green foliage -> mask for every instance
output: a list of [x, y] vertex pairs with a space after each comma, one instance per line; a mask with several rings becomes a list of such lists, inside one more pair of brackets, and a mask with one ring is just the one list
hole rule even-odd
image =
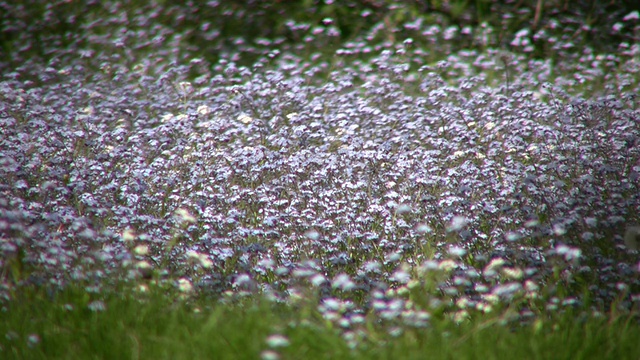
[[[485, 0], [469, 0], [443, 1], [427, 0], [411, 2], [371, 1], [326, 2], [317, 0], [269, 2], [249, 0], [241, 1], [157, 1], [152, 3], [141, 1], [114, 2], [72, 1], [45, 2], [29, 0], [21, 0], [4, 6], [6, 13], [0, 38], [0, 64], [4, 62], [19, 64], [22, 59], [38, 57], [48, 61], [72, 54], [73, 49], [101, 49], [104, 44], [96, 43], [96, 37], [103, 37], [108, 42], [119, 42], [118, 48], [125, 49], [128, 43], [124, 29], [133, 34], [137, 31], [157, 31], [158, 42], [164, 45], [168, 43], [178, 51], [191, 57], [204, 57], [213, 64], [239, 44], [252, 44], [255, 48], [255, 58], [245, 54], [242, 63], [249, 64], [274, 45], [291, 48], [304, 43], [304, 39], [316, 28], [334, 28], [338, 30], [339, 39], [329, 38], [324, 47], [315, 47], [308, 50], [328, 54], [348, 42], [361, 38], [379, 24], [383, 25], [381, 36], [392, 41], [400, 41], [413, 36], [417, 47], [432, 47], [428, 39], [407, 29], [406, 24], [419, 21], [460, 30], [467, 26], [477, 26], [484, 24], [493, 29], [489, 44], [482, 44], [470, 38], [462, 38], [457, 41], [459, 48], [486, 46], [497, 48], [510, 48], [509, 43], [517, 32], [524, 29], [530, 29], [528, 37], [533, 43], [536, 57], [553, 58], [556, 51], [543, 39], [536, 40], [533, 35], [539, 29], [549, 36], [558, 36], [569, 27], [575, 30], [576, 49], [589, 43], [596, 51], [616, 52], [618, 44], [636, 36], [629, 25], [617, 32], [610, 31], [613, 25], [629, 12], [640, 9], [640, 5], [630, 2], [594, 2], [580, 1], [570, 6], [564, 1], [547, 1], [505, 2]], [[116, 13], [119, 21], [104, 22]], [[148, 51], [158, 44], [147, 44]]]
[[[625, 191], [615, 190], [636, 162], [636, 137], [616, 132], [633, 130], [634, 99], [623, 94], [635, 86], [634, 53], [602, 54], [637, 36], [638, 23], [627, 19], [615, 35], [611, 27], [638, 4], [550, 1], [501, 2], [488, 0], [368, 1], [188, 1], [151, 2], [26, 1], [0, 4], [7, 12], [0, 35], [3, 109], [3, 193], [14, 197], [0, 200], [2, 220], [0, 271], [0, 358], [386, 358], [538, 358], [638, 358], [638, 286], [634, 255], [612, 241], [620, 234], [619, 224], [638, 221], [633, 200], [637, 186], [630, 182]], [[442, 178], [449, 169], [493, 168], [495, 161], [505, 166], [482, 176], [518, 186], [515, 190], [460, 189], [454, 199], [451, 184], [410, 180], [411, 169], [429, 159]], [[477, 237], [450, 227], [440, 211], [449, 199], [463, 206], [504, 194], [516, 194], [513, 203], [477, 217]], [[542, 195], [552, 190], [588, 204], [567, 224], [553, 223], [571, 208], [555, 206]], [[392, 198], [409, 195], [402, 204], [386, 203], [343, 238], [326, 229], [347, 229], [372, 206], [366, 199]], [[294, 198], [312, 214], [288, 225], [276, 216]], [[355, 140], [371, 141], [379, 126], [398, 137], [381, 136], [366, 161], [355, 161], [365, 153]], [[623, 206], [618, 224], [599, 225], [595, 211]], [[587, 96], [604, 93], [622, 102], [587, 105], [569, 93]], [[398, 149], [438, 150], [411, 163]], [[553, 129], [572, 146], [544, 143]], [[583, 184], [603, 184], [593, 196], [579, 197]], [[345, 169], [321, 173], [334, 154]], [[52, 210], [69, 209], [62, 222], [47, 216]], [[539, 263], [517, 253], [537, 247]], [[124, 174], [138, 165], [158, 161], [153, 169]], [[220, 186], [226, 202], [214, 197], [210, 185]], [[515, 32], [532, 45], [512, 45]], [[307, 147], [314, 147], [327, 157], [312, 159]], [[206, 206], [215, 211], [198, 220], [189, 212], [204, 214]], [[526, 208], [532, 219], [516, 213], [514, 207]], [[593, 174], [600, 176], [600, 183], [579, 178]], [[127, 219], [127, 205], [141, 216]], [[94, 207], [99, 192], [108, 200]], [[553, 176], [531, 177], [555, 168]], [[555, 57], [564, 57], [561, 66], [551, 66]], [[503, 221], [504, 234], [494, 230]], [[589, 155], [603, 161], [592, 165]], [[510, 252], [496, 251], [504, 243]]]
[[[637, 318], [611, 313], [606, 318], [571, 312], [537, 320], [526, 325], [510, 322], [508, 316], [478, 315], [471, 320], [433, 319], [429, 327], [399, 329], [390, 335], [373, 318], [367, 318], [361, 329], [342, 336], [343, 331], [324, 319], [311, 303], [302, 303], [297, 306], [284, 305], [261, 299], [216, 302], [206, 298], [184, 297], [165, 287], [150, 285], [142, 293], [129, 284], [121, 284], [113, 290], [96, 293], [74, 285], [60, 291], [47, 291], [42, 288], [26, 288], [14, 299], [2, 304], [3, 320], [0, 324], [0, 356], [4, 359], [82, 359], [86, 358], [129, 359], [257, 358], [277, 354], [285, 358], [323, 359], [420, 358], [556, 358], [637, 358], [640, 354], [637, 342], [640, 332]], [[357, 346], [350, 341], [354, 335], [364, 340]]]

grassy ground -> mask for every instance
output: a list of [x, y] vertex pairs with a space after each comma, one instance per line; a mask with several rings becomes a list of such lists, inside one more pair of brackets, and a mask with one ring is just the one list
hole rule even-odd
[[500, 2], [447, 1], [424, 8], [401, 1], [381, 8], [366, 0], [345, 13], [342, 6], [294, 7], [287, 12], [271, 11], [283, 1], [247, 10], [233, 1], [136, 3], [116, 1], [25, 4], [0, 2], [4, 12], [0, 49], [0, 359], [101, 358], [130, 359], [498, 358], [639, 359], [640, 269], [640, 105], [640, 12], [634, 7], [609, 4], [587, 8], [537, 1], [515, 11]]
[[484, 315], [460, 322], [447, 318], [433, 318], [426, 328], [404, 328], [390, 334], [380, 330], [379, 320], [367, 315], [360, 330], [351, 333], [365, 340], [352, 347], [347, 336], [308, 304], [284, 305], [267, 300], [244, 300], [222, 303], [200, 298], [176, 298], [165, 292], [171, 290], [152, 286], [144, 293], [137, 293], [123, 286], [118, 293], [101, 293], [99, 301], [93, 301], [91, 294], [84, 289], [73, 287], [55, 294], [39, 289], [24, 290], [3, 307], [0, 342], [4, 359], [87, 359], [94, 358], [117, 359], [247, 359], [279, 357], [289, 359], [369, 359], [373, 358], [486, 359], [632, 359], [640, 356], [637, 340], [640, 336], [637, 318], [612, 313], [601, 316], [582, 316], [572, 313], [557, 315], [525, 325], [509, 324], [505, 317]]

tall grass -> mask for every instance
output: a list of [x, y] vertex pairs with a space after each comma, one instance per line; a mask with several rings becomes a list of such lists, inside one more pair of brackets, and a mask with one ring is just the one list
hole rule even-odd
[[100, 292], [101, 305], [96, 305], [86, 289], [76, 286], [50, 292], [37, 288], [27, 288], [3, 306], [0, 327], [0, 346], [3, 359], [252, 359], [261, 358], [306, 359], [410, 359], [414, 358], [452, 359], [631, 359], [640, 356], [637, 340], [640, 336], [637, 317], [612, 312], [597, 316], [570, 312], [550, 315], [525, 326], [510, 322], [508, 318], [489, 314], [458, 322], [446, 317], [432, 319], [428, 327], [400, 328], [390, 334], [380, 329], [376, 317], [366, 315], [362, 332], [353, 335], [361, 340], [356, 342], [341, 335], [341, 330], [328, 321], [310, 304], [287, 305], [263, 298], [246, 298], [221, 303], [205, 297], [181, 297], [171, 289], [148, 285], [143, 293], [125, 284], [112, 291]]
[[[310, 17], [263, 17], [276, 3], [247, 10], [230, 1], [178, 4], [168, 1], [142, 6], [107, 0], [85, 10], [79, 3], [28, 7], [0, 2], [14, 16], [3, 18], [2, 48], [9, 50], [0, 59], [0, 358], [572, 358], [637, 358], [640, 265], [637, 258], [640, 199], [639, 13], [617, 5], [595, 28], [575, 20], [587, 11], [579, 6], [566, 17], [545, 16], [558, 2], [536, 2], [540, 15], [528, 10], [496, 15], [499, 2], [429, 2], [426, 15], [412, 5], [349, 9], [331, 5], [309, 9]], [[600, 29], [616, 33], [605, 47], [587, 41]], [[255, 39], [255, 31], [274, 23], [275, 30]], [[585, 13], [598, 15], [601, 6]]]

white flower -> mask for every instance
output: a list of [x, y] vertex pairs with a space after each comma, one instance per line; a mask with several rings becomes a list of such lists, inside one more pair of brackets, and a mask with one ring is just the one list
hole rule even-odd
[[314, 241], [318, 240], [320, 236], [320, 234], [318, 231], [311, 229], [312, 230], [308, 230], [305, 234], [306, 237], [311, 240]]
[[476, 309], [485, 313], [490, 313], [493, 309], [494, 308], [490, 305], [486, 303], [479, 302], [476, 306]]
[[40, 337], [36, 334], [32, 334], [28, 336], [27, 341], [29, 347], [33, 347], [40, 343]]
[[270, 336], [266, 339], [266, 341], [267, 345], [272, 348], [284, 347], [289, 346], [290, 342], [289, 341], [285, 336], [279, 334], [275, 334]]
[[497, 296], [500, 297], [509, 298], [513, 297], [514, 294], [522, 289], [522, 285], [520, 283], [516, 282], [511, 282], [513, 283], [507, 283], [503, 285], [500, 285], [496, 286], [492, 289], [492, 293]]
[[213, 264], [213, 263], [209, 258], [207, 255], [199, 253], [193, 250], [189, 250], [186, 254], [187, 259], [191, 262], [199, 263], [203, 268], [210, 268]]
[[444, 260], [439, 263], [438, 268], [439, 269], [447, 272], [452, 270], [458, 267], [458, 265], [455, 261], [448, 259], [446, 260]]
[[396, 209], [396, 213], [399, 214], [403, 214], [411, 212], [412, 208], [408, 205], [403, 203], [404, 204], [399, 204], [397, 208]]
[[206, 105], [201, 105], [197, 108], [197, 112], [201, 115], [207, 115], [211, 113], [213, 109]]
[[253, 281], [249, 275], [247, 274], [239, 274], [235, 279], [233, 283], [233, 287], [237, 289], [246, 290], [252, 289], [255, 285]]
[[379, 273], [381, 265], [379, 262], [375, 261], [367, 261], [369, 262], [365, 263], [363, 267], [365, 272], [368, 272]]
[[505, 260], [501, 258], [493, 258], [490, 263], [485, 267], [484, 272], [486, 272], [494, 270], [501, 267], [505, 264]]
[[411, 279], [411, 275], [407, 272], [403, 270], [399, 269], [400, 270], [395, 271], [390, 278], [390, 280], [403, 284], [407, 284]]
[[425, 224], [418, 224], [416, 227], [416, 232], [424, 234], [429, 233], [430, 233], [434, 230], [432, 228]]
[[567, 231], [566, 230], [563, 226], [559, 224], [555, 224], [553, 227], [553, 231], [555, 235], [560, 236], [565, 235]]
[[123, 232], [122, 237], [125, 242], [132, 241], [136, 239], [136, 236], [132, 229], [127, 229]]
[[332, 283], [332, 287], [340, 289], [344, 291], [349, 291], [354, 289], [356, 285], [355, 284], [350, 278], [347, 274], [339, 274], [333, 279]]
[[179, 82], [178, 84], [178, 88], [183, 92], [186, 94], [188, 94], [194, 91], [194, 89], [191, 83], [189, 82]]
[[530, 280], [526, 280], [528, 281], [525, 281], [525, 286], [524, 284], [525, 289], [529, 292], [534, 292], [539, 290], [539, 286], [534, 282]]
[[276, 352], [271, 350], [264, 350], [260, 355], [261, 359], [264, 360], [276, 360], [280, 359], [280, 355]]
[[140, 261], [136, 263], [136, 268], [139, 269], [150, 269], [151, 267], [150, 263], [146, 261]]
[[572, 248], [568, 246], [564, 245], [560, 245], [555, 248], [556, 254], [564, 256], [565, 260], [570, 261], [578, 259], [581, 257], [581, 250], [577, 248]]
[[148, 254], [149, 253], [149, 249], [147, 245], [139, 245], [134, 248], [134, 251], [136, 255], [144, 256]]
[[193, 291], [193, 286], [189, 280], [185, 278], [182, 278], [178, 280], [178, 287], [181, 292], [186, 293]]
[[89, 311], [90, 310], [94, 312], [99, 312], [104, 311], [106, 310], [106, 306], [104, 302], [100, 300], [96, 300], [88, 304]]
[[511, 242], [519, 240], [521, 237], [521, 235], [519, 233], [515, 232], [508, 232], [506, 235], [506, 239]]
[[211, 268], [213, 265], [213, 261], [209, 259], [209, 257], [208, 256], [204, 254], [200, 254], [199, 259], [200, 263], [203, 268]]
[[173, 119], [174, 117], [174, 115], [170, 113], [165, 113], [165, 114], [161, 116], [162, 123], [163, 122], [167, 122]]
[[454, 314], [453, 319], [457, 324], [461, 323], [469, 317], [469, 313], [465, 310], [460, 310]]
[[470, 301], [468, 298], [464, 297], [461, 297], [463, 298], [459, 298], [456, 302], [456, 306], [460, 309], [464, 309], [466, 308], [470, 305]]
[[195, 223], [196, 221], [195, 217], [192, 216], [189, 212], [189, 211], [183, 208], [178, 208], [175, 213], [182, 221], [190, 223]]
[[457, 257], [461, 257], [465, 255], [466, 254], [466, 250], [464, 248], [457, 246], [452, 246], [448, 249], [448, 253], [453, 256]]
[[639, 20], [640, 18], [640, 12], [637, 10], [635, 10], [623, 17], [623, 21]]
[[323, 275], [319, 274], [315, 274], [310, 278], [310, 282], [315, 286], [318, 287], [327, 282], [326, 278]]
[[461, 216], [454, 216], [451, 221], [447, 229], [447, 231], [451, 232], [452, 231], [459, 231], [463, 229], [467, 224], [470, 220], [465, 217]]
[[196, 253], [198, 252], [192, 250], [188, 250], [186, 253], [187, 258], [190, 259], [199, 259], [199, 253]]
[[238, 121], [244, 124], [249, 124], [254, 121], [253, 120], [251, 117], [245, 114], [241, 114], [237, 119]]
[[508, 278], [512, 279], [517, 280], [521, 279], [523, 277], [524, 273], [521, 269], [517, 268], [503, 268], [502, 271], [504, 275]]
[[481, 297], [488, 303], [492, 304], [496, 304], [499, 302], [499, 298], [496, 294], [492, 293], [484, 295]]

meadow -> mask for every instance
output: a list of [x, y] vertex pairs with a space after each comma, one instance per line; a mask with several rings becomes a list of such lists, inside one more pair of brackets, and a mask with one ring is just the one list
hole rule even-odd
[[640, 291], [640, 14], [632, 8], [562, 10], [540, 1], [521, 9], [474, 6], [433, 8], [424, 13], [409, 4], [332, 6], [306, 2], [309, 11], [261, 4], [238, 9], [231, 0], [181, 5], [163, 1], [149, 5], [109, 2], [34, 6], [28, 2], [0, 4], [13, 16], [4, 20], [0, 76], [0, 358], [172, 358], [559, 358], [638, 358]]

